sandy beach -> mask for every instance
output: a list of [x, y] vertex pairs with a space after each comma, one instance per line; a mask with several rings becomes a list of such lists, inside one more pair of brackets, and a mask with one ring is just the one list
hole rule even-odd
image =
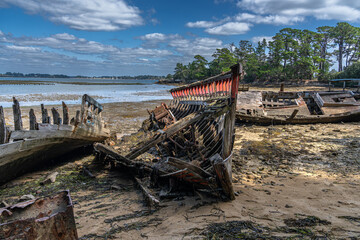
[[[77, 228], [80, 239], [210, 239], [242, 237], [249, 239], [317, 239], [355, 239], [360, 236], [360, 159], [360, 123], [340, 123], [338, 124], [326, 124], [287, 126], [263, 126], [237, 125], [233, 159], [233, 181], [237, 197], [234, 201], [224, 202], [196, 192], [189, 196], [183, 196], [173, 199], [161, 199], [161, 209], [155, 211], [146, 207], [141, 191], [136, 188], [132, 177], [125, 172], [111, 170], [94, 162], [94, 155], [84, 152], [65, 156], [54, 165], [44, 166], [38, 171], [22, 176], [0, 187], [0, 203], [4, 201], [9, 204], [14, 204], [23, 194], [31, 194], [37, 197], [52, 194], [60, 190], [69, 189], [73, 200]], [[112, 103], [104, 104], [103, 118], [114, 133], [127, 134], [137, 131], [148, 116], [146, 109], [151, 109], [165, 101], [149, 101], [132, 103]], [[55, 171], [59, 173], [56, 182], [45, 186], [39, 184], [48, 174]], [[97, 178], [90, 178], [82, 174], [81, 170], [85, 165]], [[22, 107], [24, 125], [28, 124], [27, 114], [30, 107]], [[79, 106], [70, 105], [70, 113], [72, 117]], [[11, 109], [7, 108], [5, 112], [8, 121], [11, 122]], [[40, 120], [40, 107], [35, 107], [35, 113]]]

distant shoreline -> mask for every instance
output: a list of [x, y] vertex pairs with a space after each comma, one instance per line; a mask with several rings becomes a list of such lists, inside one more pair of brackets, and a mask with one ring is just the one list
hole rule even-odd
[[143, 83], [106, 83], [88, 82], [71, 82], [51, 81], [42, 81], [40, 80], [34, 81], [10, 80], [0, 80], [0, 85], [48, 85], [63, 84], [82, 85], [147, 85]]

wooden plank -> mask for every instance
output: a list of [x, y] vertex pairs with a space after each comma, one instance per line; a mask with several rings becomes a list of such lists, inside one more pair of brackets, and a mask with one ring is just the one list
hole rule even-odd
[[6, 142], [7, 136], [6, 126], [4, 113], [3, 108], [4, 107], [0, 106], [0, 144], [2, 144]]
[[42, 119], [42, 123], [47, 124], [45, 123], [50, 123], [50, 117], [48, 115], [48, 111], [49, 110], [45, 109], [44, 104], [41, 104]]
[[196, 173], [202, 177], [208, 178], [206, 177], [211, 177], [212, 175], [201, 168], [177, 158], [172, 157], [168, 157], [167, 159], [167, 163], [170, 165], [174, 166], [180, 169], [184, 169], [186, 168]]
[[285, 120], [290, 120], [294, 119], [297, 114], [299, 111], [298, 109], [295, 109], [289, 118]]
[[53, 107], [51, 110], [53, 115], [53, 124], [58, 125], [62, 124], [61, 123], [61, 120], [59, 112]]
[[160, 203], [160, 201], [155, 197], [151, 194], [148, 188], [144, 186], [140, 179], [139, 179], [135, 177], [134, 178], [142, 192], [143, 192], [145, 198], [148, 206], [151, 207], [158, 207]]
[[36, 130], [38, 129], [38, 125], [37, 123], [35, 114], [33, 109], [30, 109], [29, 113], [30, 129], [31, 130]]
[[68, 125], [69, 123], [69, 110], [66, 104], [64, 103], [66, 102], [62, 102], [63, 114], [63, 123], [64, 125]]
[[14, 96], [13, 98], [13, 103], [14, 103], [12, 107], [13, 107], [14, 124], [15, 131], [16, 130], [21, 130], [23, 129], [23, 125], [22, 121], [21, 114], [20, 106], [18, 101]]

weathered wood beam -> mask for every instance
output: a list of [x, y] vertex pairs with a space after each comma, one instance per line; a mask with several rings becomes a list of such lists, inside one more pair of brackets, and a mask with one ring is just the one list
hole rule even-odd
[[30, 109], [29, 113], [30, 129], [31, 130], [37, 130], [38, 128], [35, 114], [33, 109]]
[[226, 166], [223, 159], [218, 154], [214, 156], [212, 160], [214, 169], [217, 176], [217, 178], [225, 194], [230, 200], [234, 200], [235, 198], [235, 196], [232, 184], [231, 175], [230, 175]]
[[117, 152], [111, 147], [100, 143], [95, 143], [94, 145], [94, 149], [97, 151], [105, 153], [107, 155], [109, 155], [115, 159], [119, 161], [124, 163], [126, 165], [133, 165], [133, 161], [121, 155]]
[[4, 113], [3, 108], [4, 107], [0, 106], [0, 144], [4, 144], [6, 142], [7, 136], [6, 126]]
[[297, 114], [299, 111], [298, 109], [295, 109], [289, 118], [285, 120], [290, 120], [294, 119]]
[[21, 114], [20, 106], [18, 101], [14, 96], [13, 98], [13, 102], [14, 104], [12, 105], [13, 109], [14, 122], [14, 126], [15, 130], [21, 130], [23, 129], [23, 125], [22, 121]]
[[69, 110], [66, 104], [64, 103], [66, 102], [62, 102], [63, 114], [63, 123], [64, 125], [68, 125], [69, 123]]
[[44, 104], [41, 104], [42, 120], [42, 122], [43, 124], [50, 123], [50, 117], [48, 115], [48, 111], [49, 110], [45, 109]]
[[77, 110], [76, 113], [75, 120], [75, 124], [73, 125], [78, 125], [80, 122], [80, 110]]
[[51, 110], [53, 115], [53, 124], [58, 125], [62, 124], [61, 123], [61, 120], [59, 112], [53, 107]]
[[160, 201], [155, 197], [151, 194], [148, 188], [144, 186], [140, 179], [139, 179], [135, 177], [135, 181], [136, 181], [139, 187], [143, 193], [148, 206], [151, 207], [158, 207], [160, 203]]
[[167, 163], [170, 165], [174, 166], [180, 169], [184, 169], [186, 168], [196, 173], [202, 177], [208, 178], [206, 177], [211, 177], [212, 175], [201, 168], [177, 158], [172, 157], [168, 157], [167, 159]]

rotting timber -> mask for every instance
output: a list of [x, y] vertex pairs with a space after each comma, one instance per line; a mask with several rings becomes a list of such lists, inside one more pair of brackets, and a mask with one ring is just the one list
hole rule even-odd
[[327, 92], [312, 92], [308, 91], [302, 92], [286, 92], [282, 89], [280, 92], [264, 91], [240, 92], [238, 96], [236, 117], [239, 122], [262, 124], [262, 125], [281, 124], [305, 124], [330, 123], [360, 121], [360, 94], [351, 91]]
[[53, 196], [41, 198], [18, 203], [14, 205], [3, 208], [0, 208], [0, 239], [8, 240], [21, 239], [27, 240], [46, 239], [69, 240], [74, 240], [78, 239], [76, 226], [74, 217], [73, 206], [69, 191], [63, 191]]
[[38, 123], [33, 109], [30, 109], [29, 116], [30, 125], [29, 129], [24, 130], [19, 102], [13, 97], [13, 107], [14, 125], [12, 129], [5, 124], [4, 110], [0, 105], [0, 184], [4, 183], [34, 168], [40, 164], [74, 150], [83, 146], [90, 145], [98, 141], [103, 141], [109, 137], [110, 131], [106, 128], [101, 116], [103, 106], [86, 94], [82, 98], [81, 110], [76, 111], [76, 116], [71, 119], [69, 117], [69, 111], [67, 106], [63, 101], [62, 105], [63, 119], [56, 108], [51, 109], [53, 121], [51, 125], [51, 118], [47, 109], [41, 104], [42, 119], [41, 123]]
[[[149, 205], [158, 205], [160, 197], [176, 196], [176, 189], [194, 189], [229, 199], [235, 199], [231, 177], [231, 160], [234, 141], [234, 131], [237, 93], [240, 75], [242, 71], [241, 65], [233, 65], [230, 71], [192, 84], [176, 88], [170, 90], [174, 100], [168, 106], [164, 104], [149, 112], [149, 119], [144, 121], [142, 127], [137, 133], [123, 137], [116, 146], [112, 146], [96, 143], [95, 149], [100, 160], [108, 162], [114, 167], [131, 169], [136, 181], [145, 195]], [[161, 191], [152, 191], [156, 188]]]

